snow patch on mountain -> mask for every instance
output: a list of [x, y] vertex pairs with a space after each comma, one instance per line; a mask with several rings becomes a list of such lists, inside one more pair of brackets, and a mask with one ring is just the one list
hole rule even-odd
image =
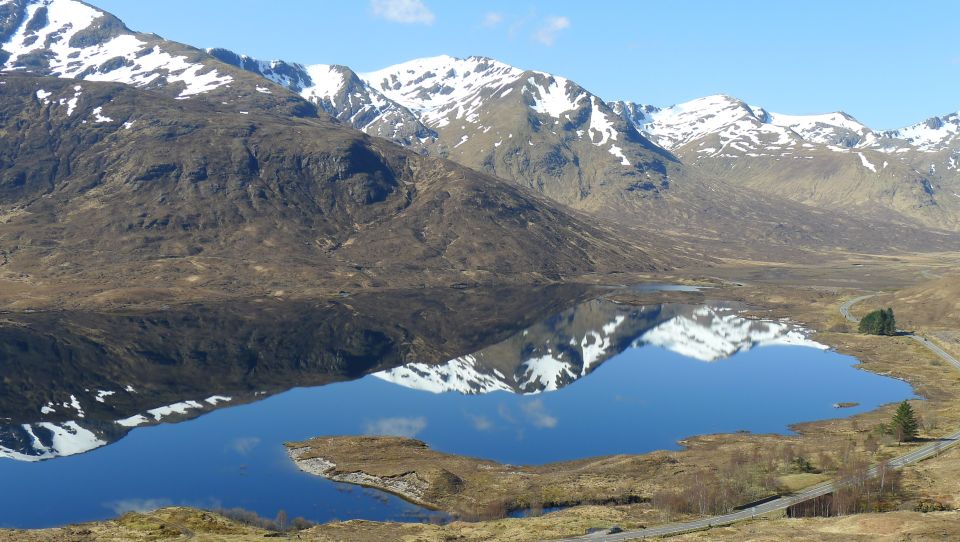
[[620, 159], [620, 163], [625, 166], [629, 166], [632, 164], [626, 157], [623, 153], [621, 148], [616, 145], [611, 145], [608, 152], [615, 157]]
[[943, 149], [950, 143], [955, 140], [960, 132], [960, 113], [954, 113], [941, 117], [934, 117], [922, 122], [897, 130], [885, 132], [883, 136], [903, 140], [922, 152], [935, 152]]
[[612, 345], [612, 336], [620, 325], [625, 321], [626, 317], [622, 315], [617, 315], [613, 321], [607, 324], [602, 327], [602, 334], [595, 331], [588, 332], [580, 342], [583, 364], [581, 371], [580, 376], [586, 375], [594, 364], [601, 360], [605, 354], [610, 354], [609, 350]]
[[189, 409], [199, 409], [203, 408], [201, 404], [196, 401], [190, 400], [148, 410], [147, 413], [153, 417], [155, 421], [158, 421], [165, 417], [175, 414], [185, 415]]
[[837, 128], [849, 131], [858, 135], [862, 138], [872, 131], [852, 117], [842, 112], [833, 113], [808, 115], [790, 115], [775, 113], [768, 113], [769, 123], [775, 125], [791, 129], [802, 137], [805, 141], [827, 145], [837, 144]]
[[591, 111], [589, 133], [594, 144], [599, 146], [603, 145], [608, 141], [616, 141], [617, 137], [617, 131], [604, 112], [599, 108], [599, 99], [594, 96], [590, 98], [592, 107]]
[[124, 427], [136, 427], [144, 424], [149, 423], [149, 419], [143, 415], [139, 414], [126, 418], [118, 420], [115, 423]]
[[80, 33], [89, 29], [107, 15], [77, 0], [34, 0], [26, 6], [26, 15], [21, 24], [7, 41], [0, 46], [11, 54], [1, 69], [6, 70], [32, 70], [24, 60], [32, 56], [41, 55], [46, 58], [48, 74], [59, 77], [124, 83], [144, 87], [162, 77], [169, 83], [182, 83], [184, 87], [178, 97], [185, 98], [204, 93], [229, 83], [234, 79], [202, 64], [188, 61], [186, 56], [173, 55], [155, 46], [151, 46], [129, 33], [123, 33], [97, 43], [89, 43], [89, 39], [80, 39]]
[[338, 107], [334, 99], [344, 86], [346, 82], [343, 72], [335, 66], [322, 64], [306, 66], [306, 71], [314, 84], [305, 88], [301, 91], [301, 95], [307, 99], [316, 98], [322, 99], [329, 98], [334, 107]]
[[474, 123], [476, 110], [483, 104], [483, 90], [498, 92], [505, 86], [518, 80], [523, 71], [506, 64], [483, 57], [460, 59], [445, 55], [413, 60], [376, 71], [358, 74], [370, 86], [391, 100], [416, 113], [427, 126], [442, 127], [449, 124], [448, 116]]
[[44, 0], [33, 2], [26, 6], [26, 14], [21, 25], [7, 42], [2, 47], [11, 54], [10, 62], [36, 50], [47, 49], [62, 63], [73, 50], [69, 43], [78, 32], [89, 27], [95, 20], [103, 16], [103, 13], [79, 1], [67, 0]]
[[[148, 410], [145, 414], [138, 414], [113, 422], [119, 425], [130, 428], [154, 422], [159, 422], [164, 418], [174, 414], [185, 415], [191, 410], [203, 409], [204, 405], [197, 401], [192, 400], [188, 400]], [[211, 406], [215, 406], [220, 403], [225, 402], [229, 402], [233, 398], [226, 396], [215, 395], [204, 399], [204, 402]], [[128, 389], [127, 392], [132, 392], [132, 389]]]
[[94, 108], [91, 113], [94, 118], [94, 123], [105, 123], [112, 122], [113, 119], [102, 114], [103, 107], [99, 106]]
[[[546, 85], [541, 84], [536, 77], [528, 77], [528, 84], [524, 89], [531, 94], [533, 101], [531, 108], [538, 113], [559, 119], [564, 113], [579, 108], [579, 103], [585, 96], [581, 93], [572, 94], [568, 79], [547, 74], [541, 74], [546, 80]], [[602, 129], [602, 124], [598, 124]]]

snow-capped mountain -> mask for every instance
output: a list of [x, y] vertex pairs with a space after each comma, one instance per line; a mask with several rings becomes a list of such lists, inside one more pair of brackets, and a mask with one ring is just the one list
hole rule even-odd
[[669, 149], [685, 163], [707, 174], [759, 191], [790, 198], [808, 205], [873, 214], [883, 207], [901, 213], [902, 221], [916, 221], [939, 228], [959, 228], [960, 197], [953, 195], [960, 192], [960, 144], [956, 143], [957, 115], [949, 115], [899, 130], [883, 132], [874, 131], [844, 112], [810, 115], [790, 115], [772, 112], [729, 96], [718, 94], [663, 108], [626, 102], [614, 102], [613, 109], [653, 141]]
[[642, 136], [631, 124], [623, 120], [605, 102], [571, 80], [548, 73], [526, 70], [484, 57], [457, 58], [446, 56], [418, 59], [360, 75], [343, 66], [315, 65], [307, 66], [279, 61], [263, 62], [222, 50], [209, 50], [215, 57], [258, 74], [299, 93], [336, 118], [369, 134], [387, 138], [420, 151], [446, 157], [473, 168], [532, 187], [565, 204], [588, 207], [596, 204], [596, 195], [606, 193], [632, 193], [637, 197], [667, 189], [671, 176], [680, 176], [680, 167], [671, 156]]
[[555, 391], [588, 375], [605, 361], [630, 348], [641, 348], [648, 345], [664, 348], [688, 357], [708, 362], [724, 359], [739, 352], [766, 345], [794, 345], [824, 349], [828, 348], [809, 339], [807, 330], [785, 322], [749, 319], [739, 316], [732, 308], [719, 306], [657, 305], [637, 309], [595, 299], [531, 327], [501, 343], [441, 364], [413, 363], [373, 374], [378, 378], [406, 387], [437, 393], [454, 392], [466, 394], [478, 394], [499, 391], [527, 394]]
[[610, 169], [619, 169], [659, 180], [661, 165], [650, 163], [649, 144], [629, 124], [625, 123], [600, 99], [569, 79], [542, 72], [524, 70], [484, 57], [457, 58], [441, 56], [412, 61], [361, 75], [370, 87], [416, 114], [426, 126], [437, 131], [442, 152], [464, 163], [469, 156], [480, 157], [475, 164], [501, 176], [518, 178], [508, 173], [509, 168], [497, 167], [499, 157], [533, 154], [527, 147], [548, 147], [541, 175], [563, 176], [562, 171], [567, 164], [564, 152], [579, 156], [592, 149], [595, 163], [603, 162]]
[[[430, 155], [447, 158], [543, 194], [557, 202], [589, 212], [600, 213], [645, 228], [668, 223], [673, 227], [742, 231], [747, 215], [752, 237], [787, 243], [829, 237], [852, 228], [846, 215], [827, 225], [802, 205], [785, 206], [783, 196], [808, 204], [860, 211], [860, 186], [847, 181], [840, 193], [823, 195], [822, 186], [808, 187], [824, 176], [819, 166], [785, 190], [781, 185], [785, 174], [812, 169], [793, 150], [736, 151], [746, 147], [733, 141], [717, 157], [680, 149], [673, 154], [648, 139], [644, 123], [632, 122], [600, 97], [562, 76], [519, 68], [485, 57], [454, 58], [445, 56], [416, 60], [361, 74], [339, 65], [303, 65], [280, 61], [261, 61], [219, 49], [205, 51], [129, 30], [117, 18], [76, 0], [0, 0], [0, 58], [2, 70], [125, 83], [184, 100], [203, 100], [217, 110], [243, 114], [270, 112], [285, 117], [315, 117], [319, 108], [347, 125]], [[932, 163], [899, 166], [896, 159], [882, 175], [894, 179], [873, 187], [863, 199], [885, 205], [940, 225], [951, 223], [951, 203], [937, 199], [950, 193], [939, 181], [956, 162], [945, 156]], [[865, 151], [845, 154], [839, 161], [842, 178], [873, 175], [866, 166], [884, 170], [883, 161]], [[644, 111], [666, 123], [665, 109], [623, 106], [623, 110]], [[760, 134], [772, 144], [785, 139], [783, 134]], [[703, 150], [723, 144], [689, 143]], [[798, 228], [786, 229], [778, 226], [788, 218]], [[876, 232], [876, 227], [856, 225], [858, 231]], [[769, 162], [759, 167], [743, 167], [758, 160]], [[96, 118], [111, 118], [109, 107]], [[812, 139], [830, 139], [821, 133], [808, 136]], [[872, 208], [860, 214], [873, 218]], [[888, 243], [891, 235], [877, 236]]]
[[92, 81], [121, 83], [156, 92], [182, 100], [203, 97], [222, 110], [247, 113], [252, 110], [275, 111], [287, 116], [314, 116], [315, 110], [279, 85], [269, 84], [245, 71], [218, 61], [204, 51], [163, 39], [156, 35], [132, 31], [114, 16], [79, 0], [0, 0], [0, 72], [21, 72], [47, 76]]
[[[916, 124], [896, 130], [884, 132], [883, 136], [891, 140], [900, 140], [921, 151], [929, 153], [934, 153], [949, 149], [960, 149], [960, 113], [953, 113], [940, 117], [933, 117]], [[955, 161], [950, 164], [951, 169], [958, 169]], [[892, 152], [897, 152], [900, 147], [896, 147]]]
[[712, 135], [718, 136], [721, 144], [720, 148], [710, 150], [699, 148], [697, 153], [754, 152], [784, 151], [784, 147], [797, 146], [809, 149], [819, 146], [835, 152], [848, 152], [852, 149], [869, 150], [891, 154], [900, 154], [910, 151], [933, 153], [943, 150], [956, 140], [960, 129], [960, 116], [956, 113], [930, 119], [901, 129], [881, 131], [871, 129], [847, 113], [835, 112], [822, 114], [794, 115], [771, 112], [762, 106], [750, 105], [731, 96], [715, 95], [696, 99], [664, 108], [624, 101], [610, 103], [613, 109], [656, 143], [670, 150], [677, 150], [691, 143]]
[[46, 74], [60, 77], [125, 83], [140, 87], [157, 86], [160, 79], [167, 85], [179, 85], [178, 98], [187, 98], [213, 90], [233, 82], [233, 77], [150, 40], [145, 39], [132, 33], [117, 19], [80, 1], [72, 0], [1, 0], [0, 4], [7, 12], [0, 30], [1, 48], [8, 55], [3, 65], [4, 70], [42, 71]]
[[[891, 133], [874, 131], [844, 112], [809, 115], [779, 114], [725, 95], [710, 96], [665, 108], [623, 101], [609, 103], [562, 76], [517, 68], [486, 57], [455, 58], [447, 56], [418, 59], [359, 75], [342, 66], [305, 66], [278, 61], [265, 63], [226, 52], [213, 54], [255, 72], [304, 96], [332, 115], [358, 129], [533, 188], [562, 203], [588, 210], [607, 209], [613, 204], [655, 213], [668, 212], [686, 217], [702, 215], [702, 208], [733, 209], [748, 195], [734, 192], [738, 186], [776, 198], [789, 198], [802, 204], [871, 217], [884, 208], [900, 213], [897, 220], [944, 228], [960, 227], [960, 172], [960, 145], [951, 145], [955, 115]], [[669, 193], [676, 208], [642, 205], [646, 198], [664, 199]], [[716, 216], [714, 222], [732, 217]], [[716, 186], [718, 180], [731, 186]]]
[[208, 49], [213, 57], [237, 67], [257, 74], [277, 84], [296, 92], [342, 122], [374, 136], [381, 137], [409, 147], [420, 149], [426, 144], [434, 141], [438, 134], [424, 126], [416, 115], [371, 87], [347, 66], [318, 64], [309, 66], [281, 61], [261, 61], [223, 49]]
[[877, 137], [871, 130], [843, 112], [818, 115], [787, 115], [769, 112], [760, 106], [751, 106], [733, 97], [722, 95], [716, 95], [693, 100], [666, 108], [635, 104], [630, 102], [615, 102], [615, 110], [660, 145], [673, 150], [710, 135], [719, 135], [721, 148], [706, 152], [722, 153], [728, 145], [740, 152], [779, 151], [791, 145], [813, 144], [844, 148], [856, 147]]

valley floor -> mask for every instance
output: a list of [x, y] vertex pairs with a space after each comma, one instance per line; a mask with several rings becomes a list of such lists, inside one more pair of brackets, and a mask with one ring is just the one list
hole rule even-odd
[[[542, 504], [584, 504], [538, 517], [450, 523], [446, 525], [380, 523], [360, 521], [336, 522], [307, 529], [289, 536], [307, 540], [540, 540], [581, 535], [589, 528], [639, 528], [699, 515], [663, 505], [665, 494], [689, 481], [743, 477], [743, 495], [767, 496], [771, 482], [781, 489], [798, 490], [833, 474], [850, 457], [873, 464], [905, 452], [910, 448], [879, 437], [877, 427], [891, 417], [893, 405], [850, 418], [798, 424], [795, 436], [738, 434], [697, 436], [684, 441], [685, 451], [581, 460], [575, 470], [567, 464], [539, 467], [537, 484], [510, 483], [517, 469], [491, 467], [487, 477], [472, 479], [453, 467], [469, 458], [447, 457], [457, 477], [435, 476], [431, 479], [461, 481], [428, 487], [431, 505], [463, 513], [472, 505], [478, 516], [502, 514], [507, 503], [530, 498]], [[819, 331], [814, 339], [860, 360], [862, 369], [908, 381], [924, 400], [912, 402], [925, 421], [922, 437], [935, 438], [960, 426], [960, 375], [908, 337], [861, 336], [837, 309], [846, 300], [876, 291], [892, 292], [948, 275], [955, 256], [943, 255], [891, 258], [853, 257], [803, 267], [731, 263], [701, 272], [714, 287], [697, 293], [671, 292], [669, 296], [683, 301], [726, 300], [746, 302], [755, 316], [789, 319]], [[858, 514], [834, 518], [799, 519], [769, 518], [682, 536], [677, 540], [939, 540], [960, 538], [960, 517], [957, 512], [918, 512], [914, 509], [956, 509], [960, 503], [960, 450], [955, 448], [903, 471], [902, 490], [871, 505], [885, 513]], [[174, 507], [145, 514], [129, 514], [116, 520], [37, 531], [2, 530], [0, 540], [160, 540], [192, 537], [203, 540], [261, 540], [267, 531], [239, 524], [209, 512]], [[960, 328], [960, 323], [945, 318], [936, 327], [924, 322], [913, 306], [910, 319], [917, 332]], [[791, 458], [803, 455], [821, 475], [806, 476], [790, 470]], [[619, 294], [615, 299], [632, 304], [647, 301], [643, 294]], [[353, 469], [376, 472], [376, 461], [359, 459]], [[852, 308], [853, 315], [861, 315], [876, 303], [866, 300]], [[956, 355], [960, 353], [953, 343], [941, 342], [941, 346]], [[602, 501], [644, 503], [597, 505]], [[890, 303], [897, 308], [897, 294], [891, 293]]]

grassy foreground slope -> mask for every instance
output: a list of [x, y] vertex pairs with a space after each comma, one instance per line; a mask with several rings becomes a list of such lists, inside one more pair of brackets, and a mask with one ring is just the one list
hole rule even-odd
[[[185, 540], [247, 542], [271, 537], [322, 542], [366, 542], [370, 540], [390, 540], [410, 542], [439, 542], [458, 540], [466, 542], [499, 541], [529, 542], [584, 533], [587, 528], [617, 524], [628, 525], [637, 521], [626, 507], [622, 509], [587, 507], [525, 520], [512, 519], [478, 523], [457, 522], [443, 526], [420, 524], [397, 524], [355, 521], [327, 524], [292, 533], [279, 533], [234, 522], [214, 513], [182, 508], [168, 508], [149, 513], [130, 513], [115, 520], [33, 531], [0, 530], [0, 542], [135, 541]], [[895, 512], [884, 514], [868, 514], [835, 518], [761, 520], [749, 523], [679, 536], [670, 540], [687, 541], [750, 541], [783, 542], [818, 541], [839, 542], [953, 540], [960, 536], [960, 512], [921, 513], [917, 512]]]

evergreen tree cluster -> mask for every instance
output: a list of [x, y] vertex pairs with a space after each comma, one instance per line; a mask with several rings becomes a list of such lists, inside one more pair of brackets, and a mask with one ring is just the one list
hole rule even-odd
[[878, 335], [896, 335], [896, 323], [892, 308], [874, 310], [861, 319], [859, 325], [859, 332], [864, 333]]

